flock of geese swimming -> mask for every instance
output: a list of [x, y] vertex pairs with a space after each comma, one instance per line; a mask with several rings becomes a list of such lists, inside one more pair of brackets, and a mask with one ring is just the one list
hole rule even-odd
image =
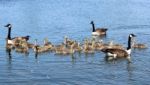
[[[142, 44], [136, 44], [134, 40], [135, 40], [135, 35], [133, 34], [129, 34], [128, 39], [128, 44], [127, 48], [124, 48], [123, 45], [117, 44], [113, 44], [115, 43], [111, 42], [108, 44], [101, 41], [97, 41], [94, 39], [91, 40], [85, 39], [83, 44], [80, 43], [75, 40], [70, 39], [66, 36], [65, 35], [63, 43], [59, 45], [55, 45], [50, 42], [49, 41], [46, 37], [44, 40], [44, 44], [42, 45], [38, 45], [37, 40], [38, 39], [36, 39], [34, 44], [29, 42], [28, 41], [30, 37], [30, 36], [17, 37], [11, 38], [11, 31], [12, 25], [10, 24], [8, 24], [4, 26], [7, 28], [8, 28], [8, 34], [6, 40], [6, 48], [9, 49], [15, 49], [17, 52], [28, 53], [28, 52], [31, 47], [36, 54], [48, 51], [56, 52], [54, 53], [59, 54], [65, 55], [68, 54], [74, 54], [76, 52], [90, 53], [94, 53], [96, 49], [97, 50], [101, 51], [106, 54], [106, 56], [108, 59], [109, 60], [121, 58], [127, 58], [131, 63], [130, 57], [132, 48], [146, 48], [146, 45]], [[107, 29], [108, 28], [95, 28], [94, 22], [92, 21], [91, 20], [92, 28], [92, 34], [93, 36], [97, 36], [106, 35]]]

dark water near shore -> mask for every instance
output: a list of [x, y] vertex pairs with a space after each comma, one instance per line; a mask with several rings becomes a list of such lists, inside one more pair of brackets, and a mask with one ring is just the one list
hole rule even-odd
[[137, 41], [140, 43], [144, 43], [150, 46], [149, 42], [150, 42], [150, 4], [150, 0], [85, 0], [24, 0], [0, 0], [0, 85], [21, 85], [19, 84], [38, 85], [48, 84], [57, 85], [101, 85], [99, 84], [108, 85], [148, 85], [150, 81], [149, 79], [150, 77], [150, 49], [144, 49], [140, 50], [134, 49], [132, 53], [132, 63], [128, 64], [126, 60], [119, 60], [111, 62], [105, 61], [103, 52], [97, 52], [94, 54], [86, 55], [82, 53], [80, 54], [75, 54], [74, 56], [66, 55], [68, 56], [56, 55], [52, 52], [49, 52], [38, 55], [36, 58], [33, 50], [30, 50], [28, 55], [14, 52], [16, 51], [11, 51], [11, 55], [8, 54], [5, 49], [5, 40], [7, 33], [7, 29], [4, 28], [4, 25], [11, 22], [13, 26], [12, 31], [12, 36], [19, 36], [30, 35], [31, 37], [30, 42], [34, 42], [35, 39], [38, 39], [38, 41], [41, 45], [43, 43], [43, 39], [47, 37], [52, 43], [57, 44], [61, 43], [63, 40], [63, 36], [67, 35], [71, 38], [76, 40], [82, 42], [85, 37], [91, 37], [91, 28], [90, 21], [94, 19], [96, 27], [108, 27], [108, 34], [104, 40], [113, 40], [118, 43], [123, 44], [125, 47], [127, 43], [127, 38], [129, 33], [133, 33], [137, 35]]

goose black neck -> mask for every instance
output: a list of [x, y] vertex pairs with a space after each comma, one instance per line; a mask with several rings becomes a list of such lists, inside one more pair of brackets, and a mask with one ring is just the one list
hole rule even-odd
[[128, 40], [128, 45], [127, 50], [131, 49], [131, 37], [129, 35]]
[[11, 39], [11, 27], [8, 28], [8, 33], [7, 38], [10, 39]]
[[95, 27], [94, 23], [92, 23], [93, 31], [94, 33], [95, 31]]
[[38, 46], [35, 46], [35, 56], [37, 59], [38, 53]]

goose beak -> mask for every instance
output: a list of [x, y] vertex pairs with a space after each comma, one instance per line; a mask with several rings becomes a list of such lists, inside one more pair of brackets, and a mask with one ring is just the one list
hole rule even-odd
[[3, 27], [8, 27], [12, 25], [10, 24], [8, 24]]
[[6, 27], [8, 27], [8, 25], [3, 26]]

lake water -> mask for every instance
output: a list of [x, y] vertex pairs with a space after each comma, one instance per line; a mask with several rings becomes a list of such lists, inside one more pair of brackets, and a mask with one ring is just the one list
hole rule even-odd
[[95, 23], [96, 27], [108, 27], [108, 33], [105, 40], [113, 40], [118, 43], [123, 44], [125, 47], [127, 43], [127, 38], [129, 33], [133, 33], [137, 35], [137, 41], [140, 43], [144, 43], [150, 46], [149, 41], [150, 43], [150, 1], [148, 0], [0, 0], [0, 85], [43, 85], [47, 84], [54, 85], [149, 85], [150, 79], [150, 48], [141, 50], [133, 49], [132, 56], [132, 63], [128, 64], [126, 60], [119, 60], [111, 62], [105, 61], [104, 57], [105, 55], [101, 52], [97, 52], [94, 54], [86, 55], [83, 53], [72, 56], [69, 55], [65, 56], [60, 55], [56, 55], [52, 52], [49, 52], [38, 55], [38, 57], [35, 57], [35, 53], [31, 49], [28, 55], [23, 54], [12, 51], [10, 56], [6, 51], [5, 46], [5, 39], [7, 35], [7, 29], [3, 27], [5, 24], [10, 23], [13, 25], [12, 32], [12, 37], [19, 36], [30, 35], [31, 37], [29, 42], [33, 42], [36, 38], [41, 45], [44, 38], [48, 38], [51, 42], [55, 44], [59, 44], [63, 41], [63, 37], [66, 35], [75, 40], [82, 42], [85, 37], [91, 37], [91, 32], [92, 28], [90, 22], [92, 19]]

